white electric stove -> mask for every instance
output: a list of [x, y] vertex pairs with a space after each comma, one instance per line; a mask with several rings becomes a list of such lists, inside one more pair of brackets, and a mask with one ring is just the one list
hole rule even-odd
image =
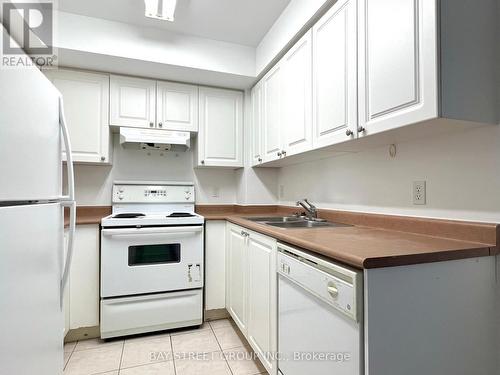
[[204, 257], [203, 232], [204, 218], [194, 212], [195, 206], [195, 195], [193, 182], [116, 181], [113, 186], [112, 215], [101, 219], [101, 338], [107, 338], [198, 325], [202, 325], [203, 311], [203, 271]]

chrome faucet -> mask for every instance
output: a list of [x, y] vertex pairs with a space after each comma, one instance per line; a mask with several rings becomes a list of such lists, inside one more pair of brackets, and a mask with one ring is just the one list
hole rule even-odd
[[306, 211], [306, 216], [311, 220], [317, 220], [317, 208], [306, 199], [301, 200], [303, 201], [297, 201], [295, 205], [303, 207]]

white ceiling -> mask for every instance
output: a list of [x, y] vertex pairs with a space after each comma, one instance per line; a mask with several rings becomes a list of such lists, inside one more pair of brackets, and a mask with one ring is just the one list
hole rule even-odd
[[65, 12], [148, 27], [160, 28], [175, 32], [201, 37], [251, 46], [257, 46], [266, 33], [291, 0], [178, 0], [175, 16], [175, 23], [147, 18], [144, 15], [144, 0], [59, 0], [59, 9]]

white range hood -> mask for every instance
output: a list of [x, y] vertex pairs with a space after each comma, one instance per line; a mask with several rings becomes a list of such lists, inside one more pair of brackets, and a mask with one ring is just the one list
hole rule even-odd
[[120, 144], [125, 148], [129, 148], [149, 150], [170, 151], [187, 151], [190, 147], [190, 133], [188, 132], [153, 129], [130, 128], [120, 127]]

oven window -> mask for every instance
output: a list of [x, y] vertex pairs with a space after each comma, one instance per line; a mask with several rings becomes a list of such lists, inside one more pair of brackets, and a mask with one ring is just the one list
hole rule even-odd
[[128, 255], [128, 266], [135, 266], [157, 264], [180, 263], [180, 246], [179, 242], [174, 244], [147, 245], [129, 246]]

